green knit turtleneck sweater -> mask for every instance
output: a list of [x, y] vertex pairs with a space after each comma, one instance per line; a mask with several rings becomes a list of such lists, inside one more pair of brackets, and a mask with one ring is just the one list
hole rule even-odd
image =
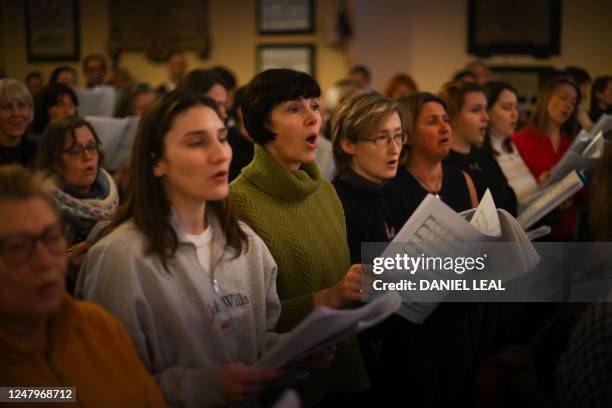
[[[282, 332], [290, 330], [313, 310], [313, 293], [332, 286], [340, 281], [350, 265], [345, 223], [342, 205], [332, 185], [322, 178], [315, 163], [303, 164], [298, 171], [292, 172], [281, 166], [264, 147], [256, 145], [253, 160], [230, 185], [230, 198], [233, 206], [241, 219], [251, 226], [267, 245], [278, 265], [277, 290], [283, 306], [277, 329]], [[319, 386], [335, 392], [362, 390], [368, 384], [357, 343], [352, 341], [350, 346], [337, 352], [336, 370], [326, 370], [326, 385], [321, 381]]]

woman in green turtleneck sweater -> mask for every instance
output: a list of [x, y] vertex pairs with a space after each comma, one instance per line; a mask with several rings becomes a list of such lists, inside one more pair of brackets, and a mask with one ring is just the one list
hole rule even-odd
[[[240, 217], [249, 224], [264, 241], [278, 264], [277, 288], [282, 307], [278, 331], [289, 331], [317, 306], [337, 308], [349, 307], [360, 300], [361, 277], [359, 265], [350, 266], [345, 224], [342, 206], [333, 186], [322, 178], [315, 163], [316, 145], [321, 123], [318, 100], [320, 89], [315, 80], [306, 74], [286, 69], [271, 69], [258, 74], [248, 85], [242, 108], [246, 129], [256, 143], [253, 160], [230, 186], [230, 195], [232, 203]], [[312, 373], [301, 391], [307, 405], [312, 405], [326, 395], [356, 392], [368, 388], [368, 380], [364, 370], [357, 342], [353, 339], [338, 346], [334, 363], [324, 371]]]

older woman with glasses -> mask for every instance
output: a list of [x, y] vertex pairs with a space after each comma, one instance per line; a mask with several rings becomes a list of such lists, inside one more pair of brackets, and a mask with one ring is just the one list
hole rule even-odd
[[165, 403], [151, 376], [145, 370], [125, 329], [119, 321], [97, 306], [77, 301], [66, 294], [64, 288], [67, 260], [67, 244], [63, 236], [61, 223], [52, 198], [47, 195], [38, 181], [27, 170], [15, 165], [0, 167], [0, 359], [2, 366], [0, 373], [0, 387], [75, 387], [74, 392], [59, 394], [65, 397], [72, 396], [80, 405], [93, 407], [130, 406], [164, 407]]
[[50, 191], [63, 214], [66, 226], [66, 235], [70, 247], [72, 268], [69, 278], [69, 284], [74, 283], [76, 269], [94, 237], [88, 237], [98, 222], [108, 223], [114, 213], [119, 201], [117, 188], [112, 178], [101, 166], [103, 157], [100, 151], [100, 142], [94, 130], [89, 123], [81, 119], [68, 117], [52, 121], [47, 127], [40, 141], [36, 167], [46, 180], [46, 187]]

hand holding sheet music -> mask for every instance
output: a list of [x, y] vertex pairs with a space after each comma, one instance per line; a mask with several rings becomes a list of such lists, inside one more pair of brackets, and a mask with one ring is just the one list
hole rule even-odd
[[526, 204], [519, 208], [518, 220], [521, 226], [526, 229], [530, 227], [566, 200], [571, 197], [581, 189], [585, 185], [576, 171], [572, 171], [561, 180], [545, 189], [534, 194], [533, 198], [527, 200]]
[[[504, 269], [506, 279], [511, 279], [529, 271], [537, 265], [540, 259], [524, 231], [513, 216], [502, 209], [496, 209], [491, 194], [487, 191], [478, 208], [458, 214], [436, 197], [429, 195], [425, 198], [396, 236], [392, 243], [402, 243], [405, 253], [411, 257], [417, 257], [423, 254], [434, 257], [469, 256], [482, 253], [488, 242], [514, 242], [518, 244], [513, 247], [516, 253], [508, 255], [515, 262], [510, 270]], [[404, 293], [402, 307], [396, 313], [415, 323], [423, 323], [448, 293], [443, 291], [421, 291], [417, 293]], [[424, 279], [452, 279], [458, 277], [454, 271], [436, 270], [427, 272]], [[394, 257], [397, 246], [390, 245], [380, 257]]]
[[265, 352], [261, 358], [254, 364], [254, 368], [280, 368], [285, 367], [295, 362], [301, 357], [338, 343], [351, 337], [364, 330], [377, 324], [392, 314], [400, 307], [401, 301], [399, 295], [394, 292], [389, 292], [356, 309], [332, 309], [325, 307], [320, 307], [316, 309], [309, 315], [290, 332], [282, 336], [279, 342]]
[[594, 168], [602, 156], [605, 144], [605, 135], [612, 131], [612, 115], [603, 115], [600, 119], [590, 131], [582, 130], [576, 137], [566, 153], [558, 163], [553, 167], [550, 178], [543, 183], [541, 187], [546, 188], [562, 179], [573, 170], [585, 170]]

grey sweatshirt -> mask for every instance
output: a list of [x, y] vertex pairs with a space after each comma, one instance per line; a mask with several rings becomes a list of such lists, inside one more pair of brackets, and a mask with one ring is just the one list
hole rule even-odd
[[277, 266], [265, 244], [246, 224], [240, 223], [249, 240], [248, 251], [233, 259], [233, 252], [225, 249], [225, 238], [217, 221], [213, 218], [210, 226], [215, 229], [213, 247], [214, 278], [218, 283], [218, 292], [214, 290], [213, 275], [199, 263], [195, 245], [188, 240], [175, 219], [173, 224], [179, 239], [179, 247], [174, 257], [168, 264], [169, 273], [164, 269], [158, 256], [146, 254], [147, 240], [132, 222], [125, 223], [90, 249], [81, 269], [77, 283], [76, 296], [100, 304], [123, 322], [131, 336], [146, 367], [154, 376], [168, 403], [173, 406], [193, 407], [212, 406], [227, 403], [219, 383], [217, 369], [219, 365], [237, 362], [252, 364], [268, 348], [278, 340], [278, 335], [273, 332], [280, 313], [280, 304], [276, 290]]

